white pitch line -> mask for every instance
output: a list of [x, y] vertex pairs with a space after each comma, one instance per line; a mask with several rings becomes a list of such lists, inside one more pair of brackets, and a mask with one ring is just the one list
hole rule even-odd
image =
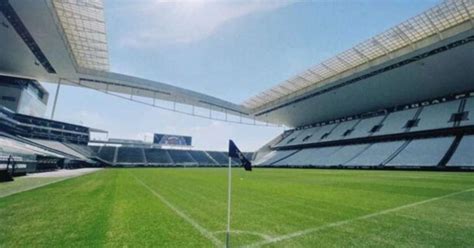
[[202, 235], [213, 242], [215, 246], [219, 247], [223, 247], [223, 243], [214, 236], [213, 233], [208, 230], [202, 226], [193, 219], [184, 213], [173, 205], [157, 192], [151, 188], [141, 180], [134, 175], [132, 175], [135, 179], [147, 189], [169, 208], [199, 231]]
[[437, 197], [432, 198], [425, 200], [412, 203], [389, 209], [384, 210], [370, 214], [350, 219], [336, 222], [321, 226], [307, 229], [284, 235], [273, 238], [269, 240], [258, 242], [244, 247], [259, 247], [268, 244], [270, 244], [302, 236], [311, 233], [330, 228], [335, 227], [341, 226], [355, 221], [368, 219], [371, 218], [390, 213], [428, 203], [446, 198], [468, 192], [474, 191], [474, 188], [466, 189], [467, 190], [460, 191]]
[[[272, 239], [272, 237], [268, 235], [262, 233], [250, 231], [240, 230], [231, 230], [230, 233], [241, 234], [247, 234], [251, 235], [258, 236], [268, 241]], [[213, 233], [215, 234], [226, 233], [227, 231], [228, 230], [224, 230], [222, 231], [217, 231]]]

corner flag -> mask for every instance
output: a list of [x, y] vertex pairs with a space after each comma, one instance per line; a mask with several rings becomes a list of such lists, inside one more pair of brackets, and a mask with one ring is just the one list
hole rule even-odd
[[228, 151], [229, 157], [234, 158], [238, 158], [245, 169], [247, 171], [251, 171], [252, 169], [252, 167], [251, 163], [238, 148], [232, 140], [229, 140], [229, 149]]
[[228, 163], [228, 190], [227, 213], [227, 224], [226, 239], [226, 243], [225, 247], [230, 248], [230, 243], [231, 221], [231, 194], [232, 190], [231, 189], [232, 185], [231, 180], [232, 182], [232, 172], [231, 168], [232, 166], [231, 161], [232, 163], [231, 158], [236, 158], [240, 160], [242, 165], [245, 169], [247, 171], [251, 171], [252, 167], [250, 162], [243, 154], [238, 148], [232, 140], [229, 140], [228, 155], [229, 156]]

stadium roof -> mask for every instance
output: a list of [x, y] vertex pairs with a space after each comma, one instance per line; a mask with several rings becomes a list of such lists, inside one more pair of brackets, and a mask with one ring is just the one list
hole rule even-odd
[[22, 1], [0, 0], [0, 53], [0, 74], [34, 79], [45, 82], [66, 84], [81, 87], [90, 88], [103, 91], [110, 94], [115, 93], [126, 95], [134, 99], [141, 97], [150, 100], [161, 100], [184, 104], [194, 107], [202, 108], [248, 118], [248, 111], [242, 106], [212, 96], [162, 83], [126, 75], [110, 72], [106, 27], [104, 19], [104, 8], [102, 0], [54, 0]]
[[53, 0], [52, 2], [61, 26], [63, 30], [76, 63], [79, 67], [104, 71], [109, 71], [109, 66], [107, 41], [103, 5], [102, 0], [75, 1]]
[[[68, 84], [126, 96], [134, 100], [140, 97], [150, 100], [162, 100], [192, 106], [192, 115], [195, 107], [211, 110], [208, 117], [213, 119], [211, 111], [223, 112], [227, 121], [227, 114], [245, 118], [250, 118], [259, 121], [295, 126], [306, 125], [312, 123], [411, 102], [468, 89], [474, 70], [474, 0], [448, 0], [305, 71], [253, 97], [239, 105], [215, 97], [163, 83], [121, 74], [109, 71], [108, 49], [102, 0], [54, 0], [22, 1], [0, 0], [0, 74], [34, 79], [45, 82]], [[406, 92], [413, 85], [422, 90]]]
[[[304, 71], [285, 81], [250, 98], [243, 103], [243, 106], [250, 109], [254, 112], [271, 105], [276, 102], [281, 102], [297, 95], [301, 95], [316, 88], [320, 88], [333, 82], [341, 76], [355, 73], [366, 65], [375, 66], [373, 62], [380, 58], [384, 58], [388, 60], [400, 55], [394, 53], [404, 48], [409, 52], [419, 49], [416, 43], [432, 36], [438, 36], [440, 40], [444, 38], [442, 32], [463, 23], [468, 22], [474, 23], [474, 0], [448, 0], [430, 9], [355, 46]], [[379, 64], [384, 61], [377, 61]]]

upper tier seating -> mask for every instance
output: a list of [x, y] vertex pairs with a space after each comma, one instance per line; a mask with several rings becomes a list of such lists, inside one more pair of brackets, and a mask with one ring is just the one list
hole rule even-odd
[[470, 125], [474, 125], [474, 97], [472, 97], [467, 99], [464, 109], [465, 112], [468, 112], [468, 115], [466, 120], [461, 121], [460, 125], [465, 126]]
[[447, 166], [457, 166], [474, 167], [474, 135], [468, 135], [463, 137], [456, 150], [447, 164]]
[[298, 139], [298, 143], [305, 143], [303, 144], [311, 143], [320, 142], [331, 133], [331, 131], [339, 124], [333, 123], [335, 124], [330, 124], [318, 127], [310, 128], [314, 131], [311, 133], [311, 137], [310, 137], [303, 141], [304, 137], [299, 140]]
[[455, 122], [450, 122], [452, 114], [457, 113], [460, 104], [460, 100], [455, 101], [451, 101], [449, 102], [436, 104], [423, 107], [421, 112], [417, 119], [419, 119], [418, 124], [410, 129], [410, 132], [417, 131], [427, 130], [453, 127]]
[[385, 135], [392, 134], [403, 133], [409, 130], [406, 126], [405, 126], [408, 121], [413, 119], [418, 111], [418, 109], [407, 109], [409, 110], [396, 111], [388, 114], [388, 115], [385, 120], [384, 120], [380, 129], [378, 132], [374, 133], [374, 135]]
[[451, 145], [455, 137], [441, 137], [439, 138], [433, 138], [425, 139], [413, 140], [399, 153], [391, 160], [385, 166], [435, 166], [439, 163], [446, 153]]
[[166, 165], [173, 164], [173, 162], [170, 156], [167, 151], [168, 150], [151, 148], [149, 149], [144, 149], [145, 155], [148, 165]]
[[376, 116], [352, 120], [320, 126], [296, 130], [273, 147], [278, 148], [282, 148], [290, 146], [321, 143], [330, 141], [335, 142], [343, 140], [359, 138], [366, 138], [374, 136], [393, 135], [410, 132], [416, 132], [454, 127], [453, 115], [459, 113], [462, 101], [466, 101], [464, 110], [467, 114], [466, 118], [460, 122], [460, 126], [474, 125], [474, 97], [470, 97], [465, 100], [461, 99], [439, 103], [417, 108], [396, 111]]
[[288, 145], [293, 141], [301, 134], [303, 130], [293, 130], [289, 135], [282, 139], [279, 143], [274, 146], [276, 147], [280, 146], [284, 146]]
[[145, 159], [143, 151], [143, 148], [127, 147], [119, 147], [117, 153], [117, 163], [128, 163], [145, 164]]
[[347, 121], [339, 123], [323, 141], [330, 141], [351, 138], [351, 135], [354, 130], [355, 126], [361, 121], [359, 120], [349, 120], [351, 121]]
[[357, 125], [354, 129], [354, 131], [350, 134], [349, 138], [357, 138], [366, 137], [379, 134], [371, 132], [377, 124], [379, 126], [384, 119], [387, 116], [383, 115], [382, 116], [378, 116], [362, 119]]

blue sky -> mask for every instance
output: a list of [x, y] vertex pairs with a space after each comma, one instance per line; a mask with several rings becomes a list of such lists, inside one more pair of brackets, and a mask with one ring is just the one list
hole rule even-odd
[[[350, 1], [211, 1], [171, 2], [152, 0], [105, 0], [105, 9], [111, 70], [175, 85], [211, 95], [237, 103], [298, 73], [433, 6], [439, 2], [430, 0], [402, 0], [384, 1], [378, 0]], [[255, 150], [282, 132], [284, 128], [257, 127], [226, 123], [190, 117], [153, 108], [85, 89], [62, 87], [55, 119], [77, 123], [110, 131], [110, 137], [141, 139], [150, 139], [154, 132], [192, 135], [195, 148], [202, 149], [224, 150], [230, 137], [244, 150]], [[55, 85], [45, 84], [50, 93], [50, 108], [54, 97]]]

